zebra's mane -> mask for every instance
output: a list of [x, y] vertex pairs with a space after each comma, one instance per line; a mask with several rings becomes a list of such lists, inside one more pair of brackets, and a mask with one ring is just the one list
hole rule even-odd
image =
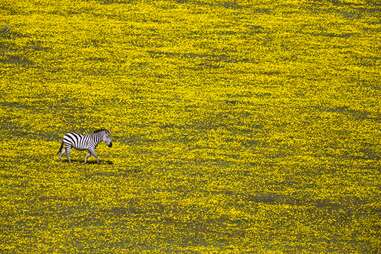
[[104, 131], [108, 134], [110, 134], [110, 131], [104, 128], [100, 128], [102, 129], [98, 129], [93, 132], [94, 133], [98, 133]]

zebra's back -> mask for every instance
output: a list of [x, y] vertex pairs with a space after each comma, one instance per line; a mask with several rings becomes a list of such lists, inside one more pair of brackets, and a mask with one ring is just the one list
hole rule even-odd
[[75, 148], [79, 150], [85, 150], [95, 145], [93, 140], [91, 139], [89, 135], [84, 135], [72, 132], [68, 133], [67, 132], [64, 136], [63, 141], [66, 146], [70, 146]]

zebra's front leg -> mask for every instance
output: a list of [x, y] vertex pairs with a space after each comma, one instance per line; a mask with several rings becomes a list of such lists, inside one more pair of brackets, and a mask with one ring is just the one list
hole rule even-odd
[[71, 147], [67, 146], [65, 149], [67, 158], [69, 163], [71, 163], [70, 154]]
[[98, 164], [100, 163], [99, 159], [95, 152], [95, 150], [91, 149], [89, 151], [92, 156], [95, 157]]
[[90, 151], [88, 151], [85, 157], [85, 160], [84, 162], [86, 165], [87, 161], [87, 160], [91, 155]]

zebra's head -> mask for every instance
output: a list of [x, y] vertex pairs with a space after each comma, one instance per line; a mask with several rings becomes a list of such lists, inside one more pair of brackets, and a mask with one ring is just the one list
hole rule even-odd
[[111, 132], [109, 130], [105, 129], [101, 129], [94, 132], [95, 133], [100, 133], [102, 136], [102, 141], [106, 143], [105, 144], [109, 147], [112, 147], [112, 143]]

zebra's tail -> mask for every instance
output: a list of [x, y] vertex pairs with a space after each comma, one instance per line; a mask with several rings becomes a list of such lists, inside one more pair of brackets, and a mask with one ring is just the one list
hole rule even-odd
[[57, 153], [58, 155], [60, 153], [64, 145], [63, 141], [62, 140], [61, 145]]

